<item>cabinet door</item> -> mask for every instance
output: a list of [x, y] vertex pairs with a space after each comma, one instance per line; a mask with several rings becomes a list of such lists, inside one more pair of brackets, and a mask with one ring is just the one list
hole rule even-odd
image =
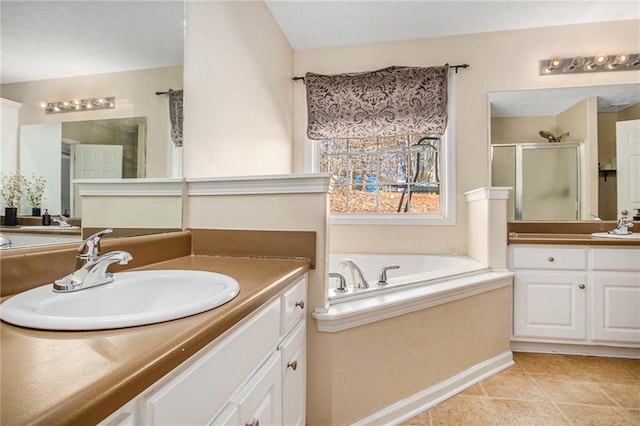
[[591, 309], [591, 339], [598, 341], [608, 341], [617, 342], [640, 343], [640, 279], [638, 273], [593, 273], [590, 284], [592, 298]]
[[282, 425], [282, 392], [281, 359], [279, 352], [275, 352], [242, 389], [238, 395], [232, 400], [237, 404], [240, 415], [240, 425], [253, 426]]
[[136, 417], [136, 412], [137, 408], [136, 401], [135, 399], [120, 408], [105, 419], [98, 423], [98, 426], [133, 426], [137, 424]]
[[567, 339], [586, 339], [586, 282], [584, 274], [575, 274], [558, 272], [554, 273], [523, 273], [517, 272], [514, 281], [514, 336]]
[[300, 321], [294, 329], [278, 348], [282, 354], [283, 405], [283, 424], [289, 426], [302, 426], [306, 424], [306, 375], [307, 371], [306, 360], [306, 321]]

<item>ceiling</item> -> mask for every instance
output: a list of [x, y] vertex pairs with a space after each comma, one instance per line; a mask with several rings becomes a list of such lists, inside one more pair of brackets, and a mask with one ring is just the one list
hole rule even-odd
[[617, 112], [630, 106], [640, 103], [640, 87], [636, 84], [623, 84], [621, 85], [591, 86], [567, 88], [559, 88], [496, 92], [489, 93], [489, 98], [491, 117], [510, 117], [543, 116], [557, 115], [571, 107], [587, 97], [597, 97], [597, 107], [599, 112]]
[[299, 1], [265, 0], [275, 19], [295, 50], [303, 50], [372, 43], [510, 30], [640, 18], [640, 2], [636, 0], [618, 1], [595, 1], [591, 0], [569, 1], [433, 1], [429, 0], [381, 1]]
[[86, 0], [80, 1], [11, 1], [1, 0], [0, 7], [1, 62], [2, 84], [92, 74], [179, 65], [183, 63], [184, 15], [184, 3], [180, 1], [107, 1]]

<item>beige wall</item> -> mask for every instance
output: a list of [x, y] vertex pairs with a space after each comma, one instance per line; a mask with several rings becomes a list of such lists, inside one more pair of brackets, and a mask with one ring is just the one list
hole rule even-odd
[[537, 116], [533, 117], [492, 117], [490, 131], [490, 144], [497, 144], [520, 143], [542, 143], [547, 141], [538, 134], [540, 130], [549, 131], [557, 135], [558, 133], [557, 129], [556, 116]]
[[182, 229], [182, 200], [180, 196], [145, 196], [141, 197], [123, 196], [84, 196], [82, 200], [82, 228], [139, 228]]
[[[466, 233], [465, 217], [467, 212], [461, 195], [466, 191], [490, 184], [487, 93], [493, 91], [633, 83], [638, 81], [639, 71], [570, 75], [538, 76], [538, 59], [558, 56], [569, 57], [579, 54], [625, 51], [636, 52], [640, 50], [640, 26], [637, 20], [478, 34], [330, 49], [295, 52], [294, 74], [300, 76], [307, 72], [332, 73], [366, 71], [393, 65], [429, 66], [433, 65], [469, 63], [471, 68], [458, 72], [456, 90], [457, 214], [455, 226], [418, 226], [414, 227], [374, 226], [331, 226], [332, 250], [354, 250], [384, 247], [388, 251], [421, 252], [464, 252]], [[304, 85], [297, 82], [294, 89], [294, 122], [293, 171], [302, 171], [304, 167], [304, 156], [306, 112]]]
[[[169, 140], [168, 113], [168, 102], [166, 97], [154, 95], [156, 91], [165, 91], [171, 88], [175, 90], [182, 88], [183, 66], [175, 66], [134, 71], [110, 73], [21, 83], [7, 84], [1, 86], [2, 97], [22, 103], [19, 116], [19, 124], [31, 124], [133, 117], [143, 116], [147, 118], [147, 177], [167, 177], [167, 145]], [[60, 101], [77, 98], [115, 96], [116, 100], [116, 109], [56, 114], [45, 114], [40, 105], [40, 101]]]
[[187, 2], [186, 7], [185, 70], [185, 84], [184, 173], [186, 177], [232, 176], [287, 173], [291, 172], [292, 69], [293, 63], [293, 51], [263, 2]]

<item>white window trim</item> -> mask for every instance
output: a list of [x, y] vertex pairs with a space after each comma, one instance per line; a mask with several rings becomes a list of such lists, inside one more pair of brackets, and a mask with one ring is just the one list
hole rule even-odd
[[[440, 204], [441, 210], [439, 214], [409, 214], [387, 213], [364, 214], [354, 213], [330, 213], [330, 224], [341, 225], [434, 225], [456, 225], [456, 174], [455, 131], [456, 127], [455, 104], [456, 95], [455, 90], [455, 71], [450, 69], [448, 83], [448, 119], [447, 130], [441, 141], [440, 159], [445, 170], [445, 188], [440, 194]], [[319, 173], [320, 161], [319, 145], [315, 140], [305, 139], [305, 171], [312, 173]]]

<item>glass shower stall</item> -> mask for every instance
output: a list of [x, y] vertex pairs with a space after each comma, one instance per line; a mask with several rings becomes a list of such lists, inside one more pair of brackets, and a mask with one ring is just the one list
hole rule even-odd
[[491, 146], [492, 178], [492, 186], [511, 186], [514, 190], [509, 202], [508, 220], [579, 220], [581, 216], [581, 185], [582, 143], [515, 143], [513, 144], [496, 144]]

